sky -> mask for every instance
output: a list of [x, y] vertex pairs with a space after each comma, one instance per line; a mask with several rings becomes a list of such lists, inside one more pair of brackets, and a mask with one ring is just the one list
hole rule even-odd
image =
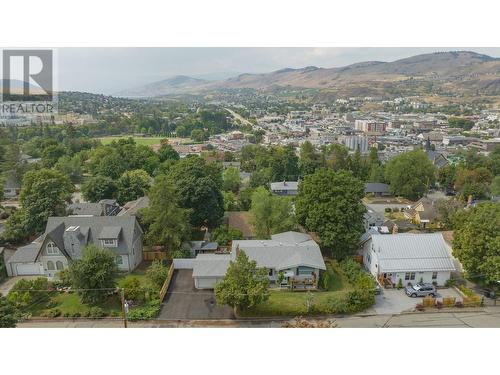
[[392, 61], [424, 53], [458, 50], [468, 50], [500, 58], [500, 48], [455, 47], [451, 48], [388, 48], [338, 48], [334, 47], [322, 48], [195, 48], [106, 48], [58, 48], [57, 53], [57, 85], [60, 91], [81, 91], [106, 94], [112, 94], [122, 90], [140, 86], [177, 75], [185, 75], [207, 79], [223, 79], [243, 73], [263, 73], [285, 68], [299, 68], [307, 66], [316, 66], [325, 68], [338, 67], [364, 61]]

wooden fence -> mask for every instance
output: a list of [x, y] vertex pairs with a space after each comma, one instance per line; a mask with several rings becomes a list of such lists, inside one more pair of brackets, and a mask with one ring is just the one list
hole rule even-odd
[[143, 251], [143, 259], [147, 261], [159, 260], [163, 260], [167, 258], [167, 253], [162, 251]]
[[160, 301], [163, 301], [166, 295], [172, 278], [174, 271], [174, 266], [173, 262], [170, 266], [167, 277], [160, 291]]

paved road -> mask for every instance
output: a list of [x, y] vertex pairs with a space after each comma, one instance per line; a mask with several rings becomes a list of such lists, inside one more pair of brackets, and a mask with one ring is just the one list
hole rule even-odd
[[243, 117], [239, 114], [228, 108], [225, 108], [233, 117], [237, 119], [242, 123], [246, 125], [251, 126], [252, 128], [256, 126], [248, 120]]
[[[440, 328], [500, 328], [500, 306], [495, 307], [488, 307], [479, 312], [451, 312], [419, 313], [392, 315], [355, 316], [343, 317], [334, 319], [340, 328], [404, 328], [417, 327]], [[245, 320], [227, 320], [209, 320], [173, 321], [129, 322], [129, 327], [138, 328], [204, 327], [253, 328], [277, 328], [282, 326], [282, 320], [257, 320], [253, 321]], [[119, 320], [112, 321], [106, 320], [91, 320], [82, 319], [73, 321], [36, 322], [32, 321], [18, 324], [21, 328], [50, 327], [64, 327], [68, 328], [89, 327], [102, 328], [123, 327], [123, 322]]]

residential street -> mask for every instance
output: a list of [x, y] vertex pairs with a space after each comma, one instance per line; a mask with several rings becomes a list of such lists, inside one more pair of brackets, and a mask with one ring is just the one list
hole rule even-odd
[[[431, 328], [500, 328], [500, 306], [486, 308], [481, 312], [455, 312], [421, 313], [362, 316], [355, 316], [336, 318], [335, 322], [342, 328], [410, 328], [414, 327]], [[164, 321], [128, 322], [129, 327], [138, 328], [162, 328], [191, 327], [202, 328], [206, 327], [237, 328], [280, 328], [283, 321], [275, 320], [191, 320], [189, 321]], [[73, 328], [123, 328], [123, 322], [119, 320], [82, 320], [65, 320], [49, 322], [33, 322], [19, 323], [18, 328], [52, 328], [56, 327]]]

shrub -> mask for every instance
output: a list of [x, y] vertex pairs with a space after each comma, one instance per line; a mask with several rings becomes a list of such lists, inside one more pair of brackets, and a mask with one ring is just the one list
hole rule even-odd
[[75, 312], [74, 312], [70, 315], [75, 318], [82, 316], [81, 315], [81, 313], [77, 311]]
[[101, 318], [105, 316], [106, 315], [103, 309], [99, 307], [95, 306], [93, 307], [91, 307], [88, 311], [89, 317], [96, 318]]
[[146, 320], [154, 318], [158, 315], [161, 307], [161, 301], [157, 299], [151, 301], [144, 306], [131, 309], [128, 314], [128, 320], [134, 321], [137, 320]]
[[352, 259], [348, 258], [340, 262], [340, 266], [343, 272], [351, 284], [357, 289], [374, 290], [376, 282], [372, 275], [365, 271], [361, 265], [357, 262]]
[[156, 289], [159, 291], [162, 287], [167, 277], [168, 273], [168, 268], [159, 261], [156, 260], [152, 262], [151, 266], [147, 269], [146, 274], [148, 278]]
[[59, 309], [55, 308], [47, 311], [45, 311], [47, 312], [43, 315], [50, 318], [53, 318], [61, 316], [61, 311]]
[[337, 296], [328, 300], [328, 313], [346, 314], [355, 313], [365, 310], [371, 306], [375, 303], [375, 297], [372, 291], [368, 290], [364, 290], [356, 289], [345, 294], [341, 296]]
[[62, 287], [69, 287], [71, 286], [71, 282], [70, 275], [68, 267], [67, 269], [62, 270], [57, 273], [58, 280], [57, 281], [57, 286]]
[[69, 312], [65, 312], [61, 315], [64, 317], [71, 317], [71, 313]]
[[457, 280], [455, 279], [449, 279], [445, 282], [445, 286], [447, 287], [451, 287], [456, 285], [457, 284]]
[[137, 303], [142, 303], [145, 299], [145, 294], [140, 282], [139, 278], [135, 276], [130, 275], [124, 278], [120, 283], [120, 287], [124, 289], [124, 294], [126, 299], [133, 301]]
[[399, 289], [403, 288], [403, 285], [401, 277], [398, 281], [397, 285], [397, 289]]
[[15, 307], [21, 309], [39, 303], [43, 303], [48, 301], [50, 297], [50, 285], [47, 279], [48, 278], [40, 277], [34, 280], [30, 280], [22, 279], [17, 282], [9, 292], [7, 297], [10, 303], [14, 304]]
[[386, 207], [384, 211], [387, 213], [391, 213], [392, 211], [393, 210], [389, 207]]

